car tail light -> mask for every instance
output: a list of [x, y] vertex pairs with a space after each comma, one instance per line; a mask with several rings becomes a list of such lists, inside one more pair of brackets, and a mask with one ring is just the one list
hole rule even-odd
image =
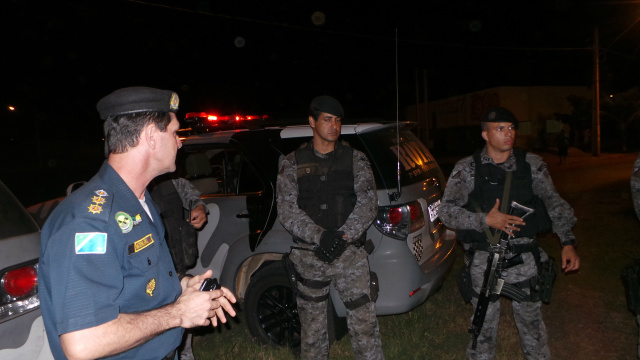
[[14, 267], [6, 269], [0, 272], [0, 322], [3, 322], [12, 317], [36, 308], [39, 306], [39, 299], [37, 291], [37, 282], [38, 266], [37, 262], [30, 262]]
[[378, 230], [391, 237], [401, 240], [405, 240], [407, 235], [422, 228], [425, 224], [422, 206], [418, 200], [404, 205], [394, 206], [379, 207], [378, 214], [374, 225]]
[[37, 286], [37, 271], [34, 266], [26, 266], [7, 272], [3, 278], [2, 283], [7, 294], [15, 298], [22, 297], [31, 293], [34, 292]]

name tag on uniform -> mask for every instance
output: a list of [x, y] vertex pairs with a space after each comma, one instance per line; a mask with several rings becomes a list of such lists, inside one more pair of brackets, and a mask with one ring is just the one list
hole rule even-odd
[[128, 247], [128, 254], [131, 255], [140, 251], [144, 249], [154, 243], [151, 233], [143, 238], [135, 242]]
[[75, 250], [76, 254], [102, 254], [106, 253], [107, 239], [107, 234], [105, 233], [89, 232], [91, 233], [75, 233]]

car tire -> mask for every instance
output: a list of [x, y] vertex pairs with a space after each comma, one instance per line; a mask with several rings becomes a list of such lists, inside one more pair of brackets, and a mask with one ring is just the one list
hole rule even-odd
[[[290, 347], [295, 349], [300, 347], [301, 326], [297, 308], [297, 300], [294, 296], [287, 274], [282, 262], [275, 261], [254, 273], [246, 291], [244, 303], [247, 325], [252, 336], [265, 344]], [[336, 339], [337, 332], [344, 336], [342, 326], [336, 332], [336, 323], [344, 322], [336, 319], [331, 299], [329, 297], [328, 310], [329, 315], [327, 321], [330, 344]]]

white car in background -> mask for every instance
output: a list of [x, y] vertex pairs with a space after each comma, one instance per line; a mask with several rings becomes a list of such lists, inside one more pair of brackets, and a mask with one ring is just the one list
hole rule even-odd
[[[312, 138], [312, 131], [305, 119], [295, 122], [301, 125], [259, 117], [255, 120], [244, 117], [241, 123], [206, 124], [181, 131], [183, 144], [177, 155], [175, 176], [186, 178], [200, 191], [209, 211], [207, 224], [198, 234], [199, 259], [191, 274], [199, 274], [211, 268], [221, 284], [233, 291], [242, 303], [240, 307], [252, 335], [264, 343], [298, 348], [300, 340], [300, 326], [296, 301], [289, 278], [281, 260], [294, 244], [291, 235], [281, 226], [276, 209], [276, 178], [282, 158]], [[378, 197], [378, 216], [365, 235], [376, 247], [368, 257], [374, 286], [378, 291], [377, 315], [390, 315], [408, 312], [419, 306], [442, 285], [454, 260], [455, 233], [444, 226], [437, 215], [446, 184], [446, 180], [438, 164], [429, 151], [411, 131], [412, 123], [390, 123], [377, 120], [362, 119], [353, 124], [343, 124], [341, 138], [369, 157], [376, 184]], [[344, 335], [346, 310], [335, 289], [331, 289], [329, 307], [333, 315], [328, 318], [330, 341]], [[59, 198], [29, 207], [29, 211], [41, 225], [63, 198]], [[198, 113], [191, 121], [211, 121], [207, 114]], [[67, 188], [68, 194], [81, 182]]]
[[[276, 123], [270, 120], [258, 119], [253, 123], [245, 120], [246, 129], [213, 130], [186, 136], [176, 158], [177, 175], [191, 181], [200, 191], [209, 211], [208, 223], [198, 234], [199, 257], [196, 268], [190, 271], [195, 274], [211, 269], [222, 285], [232, 290], [243, 303], [242, 308], [252, 335], [265, 343], [298, 347], [300, 327], [295, 298], [288, 277], [280, 259], [294, 245], [291, 235], [281, 226], [276, 209], [276, 178], [281, 158], [312, 138], [312, 131], [305, 118], [297, 123], [306, 125], [291, 126], [289, 122]], [[369, 256], [370, 268], [377, 276], [376, 287], [380, 290], [376, 305], [377, 315], [387, 315], [407, 312], [419, 306], [441, 286], [454, 260], [455, 234], [444, 226], [438, 216], [438, 209], [445, 187], [446, 180], [438, 164], [428, 150], [411, 131], [412, 123], [385, 123], [378, 120], [359, 120], [354, 125], [343, 124], [341, 139], [367, 155], [371, 163], [378, 192], [378, 216], [365, 235], [374, 243], [375, 249]], [[329, 318], [330, 336], [339, 336], [335, 326], [344, 320], [346, 309], [336, 291], [331, 289], [330, 304], [335, 316]]]
[[6, 186], [0, 180], [0, 360], [44, 360], [53, 359], [48, 343], [40, 310], [37, 287], [38, 261], [40, 249], [40, 229], [34, 220]]

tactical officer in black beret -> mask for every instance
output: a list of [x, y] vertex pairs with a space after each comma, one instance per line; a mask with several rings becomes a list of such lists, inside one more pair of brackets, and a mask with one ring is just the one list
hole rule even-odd
[[[559, 196], [552, 182], [546, 165], [539, 156], [514, 148], [518, 121], [511, 111], [502, 107], [488, 109], [482, 120], [481, 135], [487, 145], [480, 151], [457, 162], [447, 183], [440, 210], [440, 218], [446, 226], [456, 229], [457, 237], [465, 249], [466, 270], [471, 282], [471, 288], [463, 289], [465, 300], [471, 300], [475, 310], [488, 264], [490, 245], [503, 231], [515, 238], [509, 240], [510, 251], [506, 257], [513, 258], [515, 264], [518, 257], [522, 256], [522, 263], [505, 269], [501, 273], [504, 282], [522, 289], [527, 294], [526, 298], [512, 301], [513, 312], [525, 357], [529, 359], [550, 359], [546, 330], [541, 313], [541, 300], [549, 301], [550, 293], [538, 293], [548, 281], [556, 276], [545, 273], [542, 269], [555, 269], [553, 261], [538, 245], [535, 239], [537, 233], [546, 231], [552, 227], [560, 239], [562, 247], [562, 269], [567, 272], [579, 269], [580, 261], [575, 248], [575, 238], [571, 230], [576, 222], [571, 206]], [[498, 297], [492, 299], [487, 308], [483, 326], [477, 339], [477, 348], [470, 342], [466, 352], [469, 359], [490, 359], [494, 358], [500, 312], [500, 302]], [[512, 200], [536, 210], [525, 219], [509, 214], [507, 209]]]
[[42, 229], [38, 282], [42, 313], [50, 346], [56, 359], [75, 358], [146, 359], [175, 359], [184, 329], [211, 324], [217, 325], [218, 318], [225, 323], [224, 310], [234, 317], [233, 303], [236, 297], [226, 288], [210, 292], [200, 292], [199, 287], [204, 279], [211, 276], [211, 271], [191, 278], [178, 279], [165, 239], [165, 233], [160, 214], [150, 198], [147, 186], [152, 179], [164, 173], [174, 171], [176, 151], [181, 145], [177, 132], [179, 125], [175, 114], [179, 101], [177, 94], [171, 91], [144, 87], [119, 89], [100, 100], [97, 107], [101, 118], [105, 121], [105, 134], [108, 157], [96, 175], [83, 186], [71, 194], [53, 211]]
[[375, 295], [370, 292], [370, 275], [367, 254], [374, 249], [365, 245], [365, 233], [377, 214], [377, 195], [372, 171], [368, 160], [364, 154], [339, 140], [344, 111], [341, 105], [334, 97], [320, 96], [312, 100], [309, 111], [309, 123], [313, 131], [313, 140], [286, 156], [281, 165], [277, 181], [278, 215], [284, 227], [292, 234], [295, 244], [289, 256], [295, 271], [298, 310], [301, 322], [301, 359], [327, 359], [329, 355], [329, 342], [327, 330], [327, 304], [330, 285], [334, 285], [347, 309], [347, 320], [355, 359], [384, 359], [375, 307]]

